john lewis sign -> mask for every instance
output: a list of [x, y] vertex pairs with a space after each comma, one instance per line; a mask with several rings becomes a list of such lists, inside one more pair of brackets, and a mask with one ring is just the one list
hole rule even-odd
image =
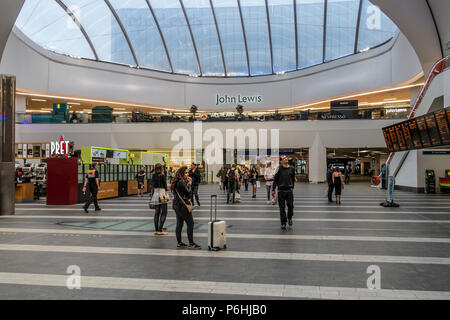
[[216, 95], [216, 105], [228, 104], [251, 103], [249, 104], [262, 103], [264, 98], [260, 95], [250, 95], [252, 96], [244, 95], [237, 95], [233, 96], [225, 95]]

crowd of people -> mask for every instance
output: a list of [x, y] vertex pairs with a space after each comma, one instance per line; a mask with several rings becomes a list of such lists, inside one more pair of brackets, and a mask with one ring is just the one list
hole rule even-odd
[[[193, 232], [194, 228], [194, 220], [192, 215], [195, 200], [200, 207], [200, 201], [198, 191], [201, 180], [199, 166], [193, 163], [190, 167], [184, 166], [175, 171], [171, 168], [167, 171], [164, 165], [157, 164], [151, 176], [151, 181], [149, 186], [150, 198], [150, 208], [155, 210], [154, 219], [154, 235], [163, 236], [168, 234], [164, 226], [167, 216], [169, 203], [172, 197], [172, 207], [176, 214], [176, 227], [175, 231], [177, 242], [177, 248], [201, 249], [199, 245], [194, 242]], [[221, 178], [220, 187], [227, 196], [226, 204], [233, 204], [240, 202], [242, 185], [247, 193], [251, 185], [252, 199], [257, 197], [257, 189], [261, 184], [260, 180], [264, 180], [267, 193], [267, 205], [274, 205], [278, 203], [280, 214], [281, 229], [285, 230], [293, 225], [294, 205], [295, 170], [289, 163], [288, 156], [280, 156], [280, 163], [278, 167], [269, 162], [259, 169], [255, 165], [251, 168], [244, 165], [233, 164], [229, 167], [223, 166], [217, 176]], [[348, 166], [344, 168], [344, 175], [340, 168], [329, 165], [327, 173], [328, 191], [328, 201], [332, 202], [333, 190], [336, 198], [336, 204], [341, 204], [341, 196], [344, 185], [349, 183], [351, 170]], [[83, 191], [85, 193], [89, 185], [89, 195], [88, 200], [84, 207], [84, 211], [88, 212], [89, 206], [93, 201], [96, 212], [101, 210], [98, 204], [97, 197], [100, 182], [96, 163], [86, 176]], [[138, 197], [143, 197], [146, 177], [145, 168], [136, 174], [136, 179], [138, 183]], [[187, 235], [189, 244], [185, 244], [182, 240], [182, 230], [185, 222], [187, 226]]]

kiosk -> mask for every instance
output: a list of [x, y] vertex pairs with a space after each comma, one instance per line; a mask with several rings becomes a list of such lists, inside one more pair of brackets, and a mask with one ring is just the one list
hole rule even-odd
[[450, 195], [450, 170], [446, 170], [444, 178], [440, 178], [440, 187], [441, 193], [449, 193]]

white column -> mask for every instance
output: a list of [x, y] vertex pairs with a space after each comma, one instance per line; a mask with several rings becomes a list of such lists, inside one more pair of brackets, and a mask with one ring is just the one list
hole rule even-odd
[[323, 143], [318, 132], [317, 132], [313, 143], [309, 150], [309, 179], [310, 183], [321, 183], [326, 181], [327, 161], [327, 153], [326, 148]]
[[450, 107], [450, 70], [447, 70], [444, 74], [444, 106], [445, 108]]
[[[25, 120], [26, 108], [26, 96], [18, 95], [16, 95], [16, 102], [15, 104], [16, 108], [15, 113], [16, 111], [16, 123], [21, 123]], [[27, 119], [30, 120], [32, 119]]]

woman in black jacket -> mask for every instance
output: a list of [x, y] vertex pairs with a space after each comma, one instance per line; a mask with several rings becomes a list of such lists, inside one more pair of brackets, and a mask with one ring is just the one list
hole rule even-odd
[[[171, 185], [171, 189], [174, 197], [174, 209], [176, 213], [177, 224], [176, 228], [177, 248], [202, 249], [201, 247], [194, 242], [193, 237], [194, 221], [192, 215], [187, 208], [185, 204], [191, 204], [192, 191], [191, 190], [192, 180], [189, 176], [189, 172], [186, 166], [182, 166], [176, 173]], [[189, 245], [183, 244], [181, 236], [184, 220], [187, 225], [187, 232], [189, 243]]]
[[[152, 192], [152, 196], [151, 201], [155, 206], [155, 214], [154, 218], [155, 232], [156, 235], [167, 235], [163, 228], [167, 216], [168, 208], [168, 190], [165, 176], [161, 164], [157, 164], [155, 168], [155, 172], [152, 176], [151, 182]], [[161, 211], [161, 217], [159, 216]]]

